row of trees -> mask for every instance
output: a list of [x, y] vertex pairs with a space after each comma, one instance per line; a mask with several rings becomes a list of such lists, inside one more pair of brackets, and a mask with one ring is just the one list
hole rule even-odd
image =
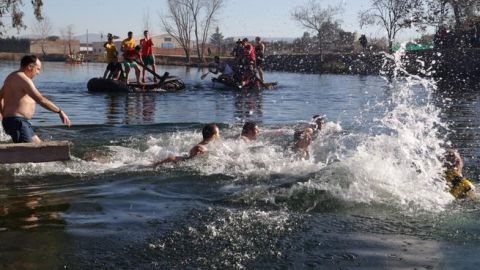
[[[415, 28], [421, 31], [429, 27], [435, 27], [446, 26], [456, 32], [460, 32], [467, 21], [475, 17], [480, 8], [480, 0], [370, 0], [370, 7], [360, 12], [359, 17], [360, 28], [367, 25], [376, 25], [381, 27], [385, 30], [388, 41], [389, 48], [391, 48], [398, 32], [407, 28]], [[163, 30], [174, 37], [184, 50], [189, 62], [191, 47], [194, 40], [196, 52], [200, 60], [204, 60], [205, 47], [210, 37], [219, 49], [223, 38], [217, 29], [215, 36], [209, 37], [218, 12], [224, 4], [224, 0], [168, 0], [168, 13], [161, 16], [161, 25]], [[291, 14], [292, 18], [307, 30], [315, 32], [317, 41], [316, 45], [320, 51], [336, 41], [340, 41], [345, 34], [340, 25], [339, 15], [343, 13], [343, 5], [322, 7], [316, 0], [310, 0], [306, 5], [296, 7]], [[0, 0], [0, 36], [4, 30], [5, 25], [3, 19], [7, 17], [11, 17], [11, 26], [18, 29], [25, 28], [21, 8], [23, 4], [22, 0]], [[34, 8], [34, 15], [41, 22], [36, 30], [44, 40], [49, 35], [49, 21], [42, 17], [41, 9], [43, 4], [42, 0], [29, 0]], [[73, 35], [72, 27], [70, 26], [62, 30], [62, 35], [67, 39]], [[148, 16], [145, 25], [147, 30], [150, 26]]]
[[[397, 33], [403, 29], [410, 28], [415, 28], [420, 31], [424, 31], [428, 27], [435, 27], [446, 26], [456, 32], [461, 32], [465, 23], [475, 17], [480, 9], [480, 0], [370, 0], [370, 8], [364, 10], [359, 13], [359, 18], [360, 28], [369, 25], [378, 25], [386, 31], [389, 49], [391, 49]], [[337, 34], [331, 26], [340, 23], [338, 17], [343, 11], [342, 5], [323, 7], [315, 0], [311, 0], [305, 5], [299, 6], [292, 11], [292, 18], [307, 30], [314, 31], [318, 40], [318, 44], [320, 48], [324, 47], [324, 43], [334, 38]]]

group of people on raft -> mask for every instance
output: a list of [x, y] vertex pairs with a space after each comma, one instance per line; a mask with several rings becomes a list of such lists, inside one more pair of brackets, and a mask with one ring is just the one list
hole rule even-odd
[[[263, 78], [263, 67], [266, 47], [260, 37], [255, 37], [255, 46], [251, 44], [247, 38], [237, 41], [235, 47], [230, 54], [234, 57], [234, 61], [229, 63], [220, 60], [218, 56], [214, 56], [214, 67], [209, 69], [209, 72], [220, 75], [213, 81], [218, 81], [230, 86], [234, 86], [240, 88], [253, 88], [260, 89], [269, 87], [265, 85]], [[107, 34], [107, 40], [104, 44], [108, 64], [102, 78], [125, 81], [127, 84], [129, 73], [132, 68], [135, 70], [136, 84], [145, 83], [145, 73], [151, 65], [151, 70], [156, 74], [155, 60], [153, 50], [154, 43], [149, 35], [148, 29], [143, 32], [144, 37], [140, 41], [138, 46], [131, 31], [127, 33], [127, 38], [122, 41], [120, 49], [123, 57], [123, 67], [119, 60], [119, 53], [114, 43], [112, 34]], [[154, 84], [158, 81], [154, 76]], [[142, 71], [140, 71], [139, 65], [143, 67]]]
[[[151, 66], [151, 70], [156, 74], [155, 60], [153, 52], [153, 48], [154, 44], [147, 29], [143, 33], [144, 37], [140, 41], [138, 45], [130, 30], [127, 34], [127, 38], [122, 41], [120, 50], [121, 50], [123, 58], [123, 68], [118, 58], [119, 54], [113, 40], [113, 35], [109, 33], [107, 36], [107, 42], [104, 43], [104, 47], [106, 51], [106, 56], [108, 64], [105, 70], [103, 78], [125, 81], [127, 84], [129, 73], [132, 68], [135, 70], [136, 83], [138, 84], [145, 83], [145, 74], [148, 69], [148, 66]], [[142, 72], [140, 69], [137, 65], [142, 65]], [[155, 84], [157, 81], [157, 77], [153, 78]], [[141, 74], [141, 82], [140, 79], [140, 72]]]
[[265, 59], [265, 53], [266, 47], [259, 36], [254, 39], [256, 43], [254, 47], [249, 41], [247, 37], [242, 40], [239, 39], [231, 53], [234, 58], [233, 62], [228, 63], [225, 61], [221, 61], [218, 56], [214, 56], [214, 68], [209, 69], [210, 72], [214, 74], [221, 74], [213, 80], [232, 86], [240, 88], [254, 88], [256, 89], [269, 88], [264, 82], [263, 75], [263, 67]]

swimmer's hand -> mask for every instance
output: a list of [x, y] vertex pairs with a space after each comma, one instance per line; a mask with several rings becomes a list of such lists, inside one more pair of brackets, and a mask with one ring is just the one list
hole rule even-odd
[[63, 124], [69, 127], [71, 126], [71, 123], [68, 117], [65, 113], [66, 112], [60, 111], [59, 114], [59, 116]]

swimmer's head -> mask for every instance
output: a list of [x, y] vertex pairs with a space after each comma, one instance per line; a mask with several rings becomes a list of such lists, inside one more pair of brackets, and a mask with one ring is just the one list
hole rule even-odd
[[260, 133], [260, 130], [255, 122], [246, 122], [243, 127], [242, 130], [241, 136], [247, 137], [248, 139], [253, 140], [257, 138]]
[[448, 148], [443, 158], [444, 166], [447, 170], [458, 170], [460, 173], [463, 169], [464, 164], [462, 159], [460, 155], [457, 150], [450, 148], [449, 150]]
[[318, 115], [314, 115], [312, 118], [312, 122], [311, 123], [313, 130], [321, 130], [321, 129], [325, 123], [325, 117], [323, 116]]
[[205, 125], [202, 130], [202, 135], [204, 140], [209, 140], [219, 137], [219, 130], [217, 125], [215, 124], [207, 124], [209, 125]]

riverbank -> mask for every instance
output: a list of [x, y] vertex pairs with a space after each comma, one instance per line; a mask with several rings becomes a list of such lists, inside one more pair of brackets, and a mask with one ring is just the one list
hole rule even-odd
[[[268, 55], [265, 60], [264, 67], [264, 71], [275, 71], [314, 74], [338, 74], [361, 75], [379, 75], [388, 68], [389, 57], [384, 53], [362, 52], [364, 53], [355, 53], [301, 54], [279, 55]], [[409, 73], [425, 76], [430, 76], [439, 78], [478, 80], [480, 73], [480, 67], [476, 64], [480, 62], [480, 49], [474, 48], [465, 48], [461, 49], [449, 49], [409, 52], [404, 55], [404, 62]], [[192, 56], [190, 63], [186, 63], [184, 56], [170, 56], [156, 55], [156, 65], [200, 67], [207, 67], [212, 65], [213, 61], [213, 56], [205, 57], [205, 62], [201, 62], [198, 58]], [[14, 61], [18, 62], [24, 54], [20, 53], [0, 53], [0, 61]], [[64, 55], [48, 55], [47, 57], [40, 56], [41, 61], [65, 61]], [[92, 62], [103, 62], [103, 56], [86, 55], [85, 61]], [[225, 61], [233, 63], [233, 57], [222, 57]]]

